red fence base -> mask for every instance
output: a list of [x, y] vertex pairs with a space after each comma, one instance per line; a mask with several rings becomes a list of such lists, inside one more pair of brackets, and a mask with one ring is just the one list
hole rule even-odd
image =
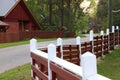
[[[34, 31], [32, 32], [22, 32], [12, 33], [0, 32], [0, 43], [11, 42], [13, 42], [23, 40], [27, 38], [53, 38], [64, 37], [65, 36], [64, 31]], [[74, 35], [75, 34], [71, 33], [73, 35], [68, 36], [70, 37], [74, 37]]]

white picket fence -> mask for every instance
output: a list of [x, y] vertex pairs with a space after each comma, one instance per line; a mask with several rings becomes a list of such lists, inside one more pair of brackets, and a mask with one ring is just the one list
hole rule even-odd
[[[56, 52], [57, 54], [56, 49], [56, 45], [52, 44], [49, 44], [47, 48], [48, 50], [48, 54], [46, 54], [46, 53], [39, 50], [38, 49], [37, 44], [37, 40], [35, 39], [31, 39], [30, 42], [30, 51], [38, 56], [42, 57], [48, 60], [48, 79], [51, 80], [52, 80], [52, 77], [50, 65], [51, 62], [55, 63], [56, 65], [63, 66], [61, 67], [73, 73], [78, 76], [82, 77], [82, 80], [112, 80], [108, 78], [101, 75], [97, 73], [97, 68], [96, 55], [94, 55], [94, 48], [92, 48], [92, 54], [91, 52], [87, 52], [83, 54], [81, 54], [81, 42], [80, 37], [77, 37], [76, 40], [76, 45], [79, 45], [80, 47], [80, 54], [79, 56], [81, 60], [80, 65], [82, 66], [79, 66], [65, 60], [63, 60], [63, 52], [62, 54], [63, 50], [62, 52], [63, 48], [62, 50], [63, 46], [62, 48], [63, 44], [63, 40], [60, 38], [57, 39], [57, 46], [61, 46], [60, 50], [61, 54], [61, 58], [59, 58], [55, 55], [57, 55]], [[93, 31], [90, 31], [90, 41], [92, 41], [92, 45], [94, 45], [93, 36], [94, 36]], [[115, 27], [113, 25], [112, 29], [112, 33], [116, 32], [115, 31]], [[110, 31], [109, 33], [109, 28], [108, 30], [107, 28], [106, 33], [105, 35], [109, 35]], [[102, 31], [101, 30], [100, 35], [104, 35], [104, 32]], [[119, 44], [119, 34], [118, 36], [118, 46]], [[37, 76], [36, 75], [36, 80], [39, 80]], [[36, 68], [38, 68], [38, 66], [36, 63]], [[119, 29], [118, 25], [116, 28], [117, 29]], [[109, 46], [110, 44], [108, 40]], [[32, 73], [33, 75], [33, 71], [31, 71]]]
[[[112, 80], [108, 78], [101, 75], [97, 73], [97, 66], [96, 57], [93, 53], [89, 52], [87, 52], [84, 54], [79, 56], [81, 59], [81, 66], [79, 66], [64, 60], [62, 58], [58, 58], [56, 55], [56, 46], [53, 44], [49, 44], [47, 48], [48, 48], [48, 54], [45, 53], [39, 50], [37, 50], [37, 40], [35, 39], [31, 39], [30, 42], [30, 51], [35, 54], [48, 60], [48, 79], [51, 80], [52, 80], [52, 76], [51, 72], [50, 63], [53, 62], [58, 65], [67, 70], [68, 70], [73, 73], [83, 78], [81, 79], [84, 80]], [[63, 44], [61, 43], [61, 39], [59, 38], [57, 42], [58, 42], [58, 46], [59, 45]], [[80, 38], [78, 38], [80, 37], [76, 38], [77, 42], [77, 44], [80, 44]], [[37, 76], [36, 75], [36, 80], [39, 80]], [[36, 65], [36, 69], [38, 66], [39, 65]], [[33, 74], [33, 73], [31, 70], [32, 74]]]

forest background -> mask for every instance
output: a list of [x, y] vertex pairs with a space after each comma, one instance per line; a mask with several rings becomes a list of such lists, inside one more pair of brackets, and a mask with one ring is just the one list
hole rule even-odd
[[[95, 27], [96, 29], [96, 31], [103, 30], [104, 30], [111, 27], [109, 24], [110, 20], [110, 16], [111, 18], [111, 25], [116, 25], [120, 26], [120, 4], [120, 0], [27, 0], [27, 2], [32, 11], [33, 11], [36, 18], [40, 24], [42, 26], [43, 30], [52, 31], [61, 30], [65, 30], [67, 32], [75, 32], [76, 34], [81, 33], [86, 33], [90, 28], [91, 27]], [[110, 12], [111, 9], [111, 14]]]

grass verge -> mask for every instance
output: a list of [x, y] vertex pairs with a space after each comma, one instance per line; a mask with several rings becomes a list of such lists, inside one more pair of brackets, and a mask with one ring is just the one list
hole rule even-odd
[[103, 63], [98, 64], [98, 73], [100, 73], [100, 74], [112, 79], [113, 80], [120, 80], [120, 48], [115, 50], [111, 53], [109, 54], [108, 54], [102, 62]]
[[31, 80], [31, 72], [30, 68], [31, 70], [30, 64], [25, 64], [27, 65], [20, 66], [18, 67], [5, 72], [5, 73], [0, 74], [0, 80]]
[[[21, 45], [28, 44], [29, 44], [29, 40], [31, 39], [27, 39], [25, 40], [24, 40], [16, 42], [4, 43], [0, 43], [0, 48], [4, 48], [8, 47]], [[38, 39], [37, 37], [37, 41], [40, 42], [49, 41], [56, 40], [56, 38], [52, 38], [44, 39]]]

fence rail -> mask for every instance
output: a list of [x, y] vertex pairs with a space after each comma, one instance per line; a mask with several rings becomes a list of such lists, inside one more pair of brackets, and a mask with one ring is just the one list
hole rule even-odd
[[[54, 59], [50, 59], [51, 61], [48, 60], [48, 56], [49, 57], [47, 53], [43, 52], [42, 52], [39, 50], [33, 50], [35, 51], [31, 51], [32, 63], [31, 68], [32, 66], [32, 75], [33, 73], [32, 78], [32, 80], [37, 80], [35, 79], [39, 80], [37, 79], [42, 80], [57, 80], [55, 79], [62, 80], [82, 80], [81, 76], [80, 76], [81, 74], [81, 67], [80, 67], [76, 65], [71, 63], [59, 58], [55, 57]], [[49, 73], [48, 74], [49, 69], [48, 66], [49, 68], [48, 64], [50, 65], [50, 69], [52, 74], [52, 76], [50, 76], [51, 77], [53, 78], [51, 79], [49, 79]], [[68, 65], [70, 66], [72, 67], [68, 67]], [[50, 53], [53, 54], [53, 53], [54, 52]], [[65, 64], [67, 65], [62, 65]], [[78, 73], [79, 71], [80, 73]]]
[[[33, 73], [32, 79], [34, 80], [38, 79], [43, 80], [74, 80], [72, 79], [77, 80], [111, 80], [109, 79], [98, 74], [97, 75], [96, 61], [96, 57], [103, 57], [103, 55], [109, 54], [110, 49], [111, 50], [114, 50], [116, 45], [119, 45], [120, 41], [119, 43], [120, 37], [120, 33], [119, 35], [120, 30], [118, 29], [115, 30], [110, 33], [109, 32], [108, 28], [107, 30], [107, 34], [104, 35], [102, 31], [100, 36], [93, 36], [93, 34], [91, 31], [90, 36], [90, 41], [82, 43], [81, 44], [80, 39], [78, 36], [76, 39], [76, 44], [74, 45], [64, 45], [62, 44], [62, 40], [60, 37], [57, 41], [57, 46], [53, 48], [47, 47], [49, 48], [43, 48], [37, 49], [36, 47], [35, 43], [36, 45], [37, 44], [35, 40], [33, 41], [35, 44], [31, 44], [32, 49], [31, 47], [32, 67], [32, 75]], [[88, 67], [92, 65], [92, 66], [94, 68]], [[87, 77], [91, 75], [94, 75], [90, 77]], [[92, 58], [90, 57], [88, 56], [92, 56]], [[88, 59], [86, 58], [87, 56], [88, 58]], [[51, 48], [51, 53], [50, 51]], [[95, 64], [92, 64], [93, 63]]]
[[[117, 32], [113, 33], [109, 33], [109, 35], [105, 34], [106, 35], [93, 36], [93, 41], [89, 41], [81, 43], [79, 44], [81, 45], [75, 44], [77, 45], [62, 45], [62, 44], [56, 47], [57, 52], [57, 56], [60, 58], [61, 57], [63, 57], [63, 59], [76, 64], [79, 65], [80, 65], [80, 59], [79, 57], [80, 53], [83, 54], [86, 52], [89, 52], [87, 51], [94, 53], [98, 59], [98, 57], [102, 57], [104, 55], [109, 54], [110, 49], [111, 50], [114, 50], [115, 45], [118, 45], [119, 37], [118, 37], [120, 34], [118, 35], [114, 35], [120, 30], [114, 30]], [[44, 52], [48, 52], [47, 49], [48, 48], [40, 48], [42, 49], [38, 49]], [[117, 42], [116, 43], [116, 44], [113, 43]], [[62, 52], [61, 50], [62, 47]]]

